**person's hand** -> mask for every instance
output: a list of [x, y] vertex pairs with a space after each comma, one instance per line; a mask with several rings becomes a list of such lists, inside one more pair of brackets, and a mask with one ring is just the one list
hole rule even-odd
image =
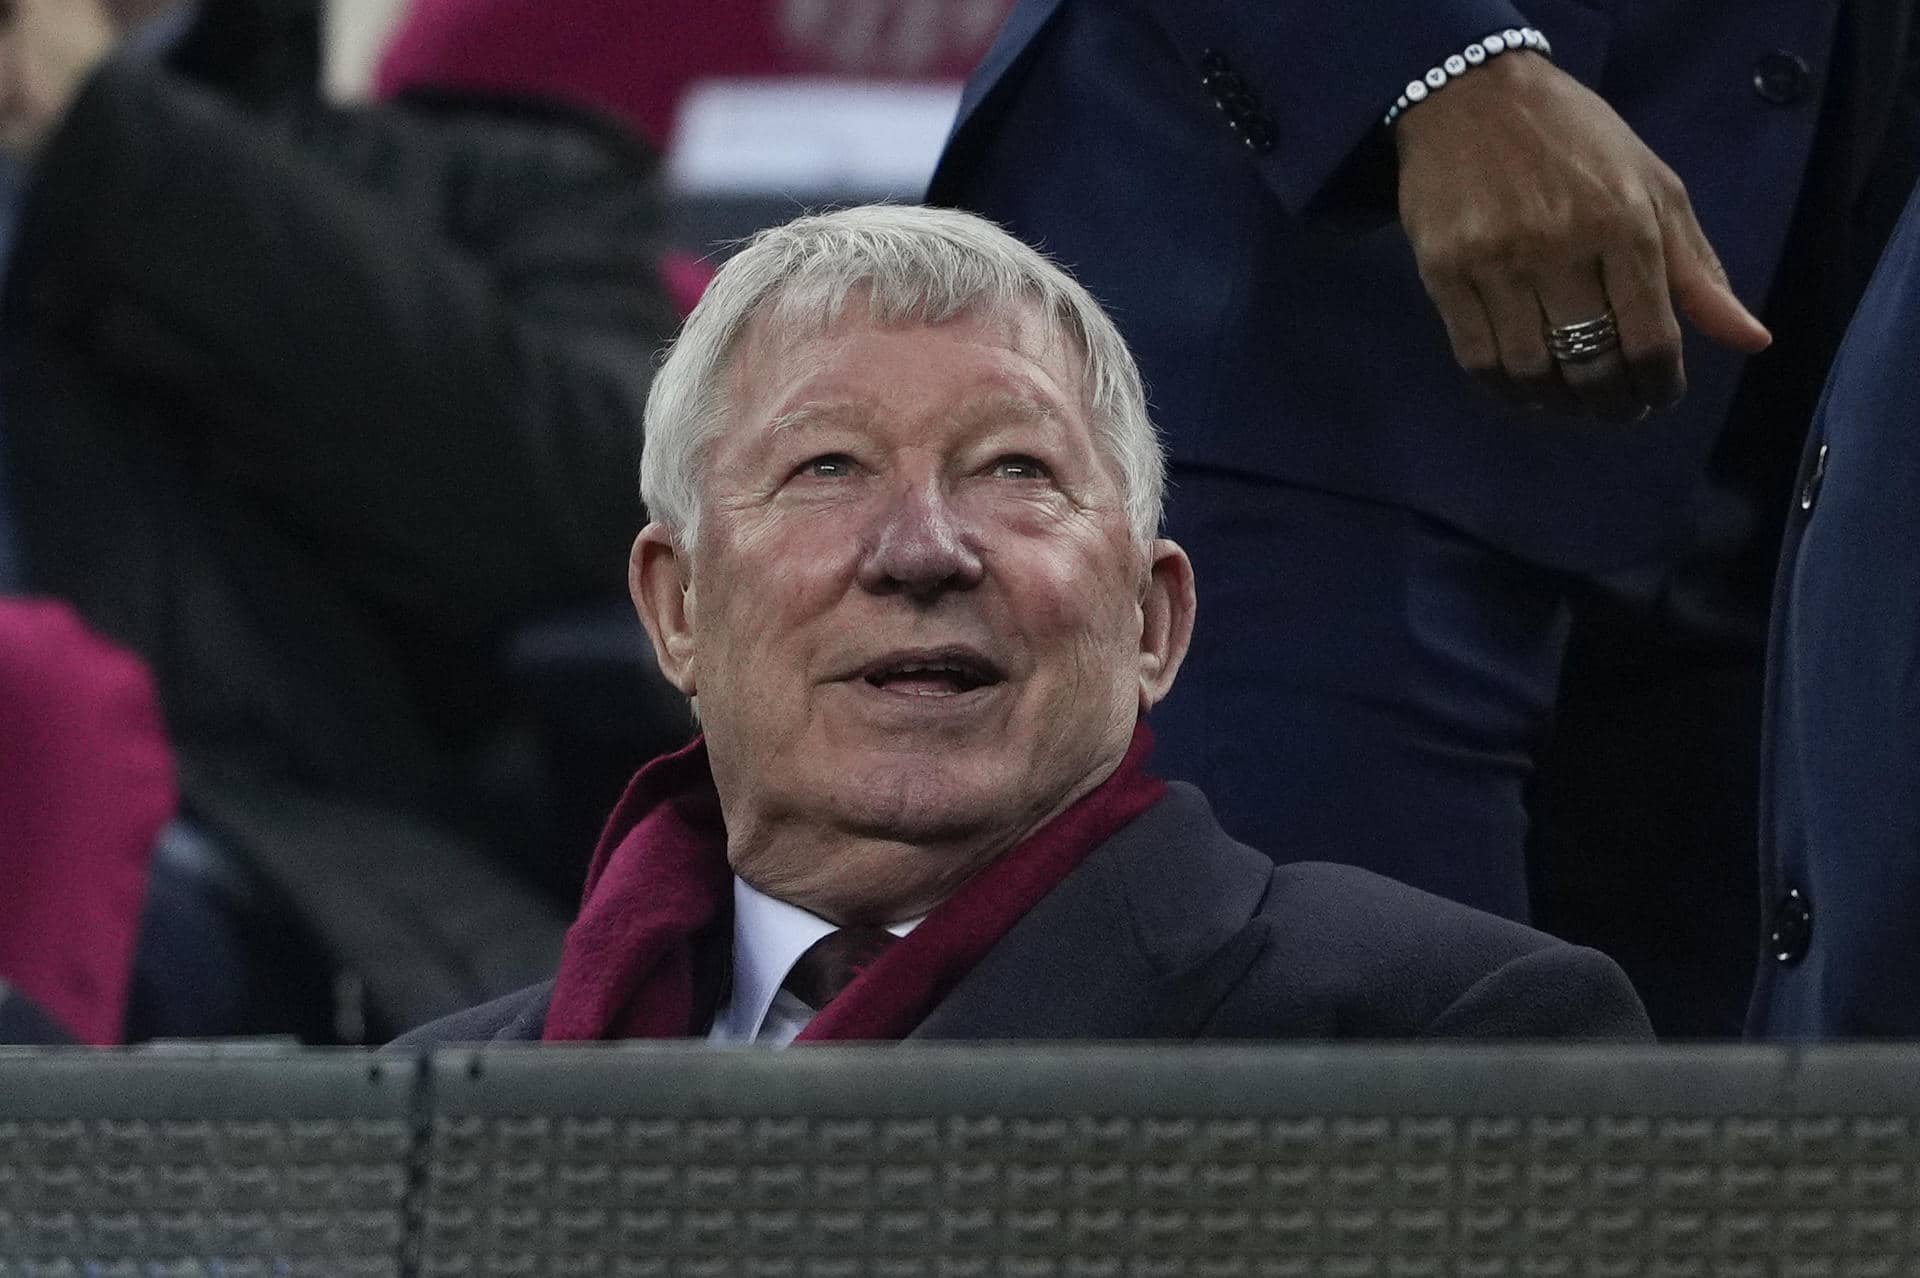
[[[1399, 209], [1425, 285], [1440, 313], [1459, 363], [1481, 382], [1522, 402], [1628, 421], [1676, 403], [1686, 390], [1677, 309], [1708, 339], [1745, 353], [1765, 349], [1772, 337], [1734, 294], [1677, 178], [1603, 101], [1540, 55], [1517, 51], [1490, 59], [1404, 113], [1393, 126], [1400, 162]], [[1609, 317], [1617, 324], [1618, 346], [1583, 359], [1555, 361], [1546, 330]]]
[[111, 52], [115, 42], [115, 29], [99, 0], [0, 0], [0, 146], [17, 158], [30, 163], [49, 134], [58, 125], [86, 81]]

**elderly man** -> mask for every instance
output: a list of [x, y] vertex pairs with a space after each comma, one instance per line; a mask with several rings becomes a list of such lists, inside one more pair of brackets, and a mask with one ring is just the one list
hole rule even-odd
[[776, 1045], [799, 1039], [1645, 1036], [1648, 1024], [1622, 974], [1604, 957], [1351, 867], [1274, 863], [1222, 834], [1199, 792], [1149, 776], [1143, 714], [1167, 693], [1186, 652], [1195, 612], [1194, 575], [1181, 547], [1157, 536], [1164, 474], [1136, 369], [1118, 333], [1085, 291], [1031, 250], [970, 214], [863, 207], [764, 232], [722, 270], [662, 368], [648, 402], [642, 488], [653, 517], [631, 553], [630, 588], [663, 669], [697, 704], [704, 740], [643, 770], [609, 823], [555, 982], [430, 1025], [413, 1042], [696, 1036]]

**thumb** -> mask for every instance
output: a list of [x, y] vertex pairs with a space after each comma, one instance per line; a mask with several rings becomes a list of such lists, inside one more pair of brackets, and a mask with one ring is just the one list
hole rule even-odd
[[1726, 272], [1689, 207], [1683, 207], [1668, 214], [1664, 231], [1669, 290], [1682, 313], [1703, 336], [1724, 347], [1750, 355], [1766, 349], [1772, 342], [1772, 334], [1732, 291]]

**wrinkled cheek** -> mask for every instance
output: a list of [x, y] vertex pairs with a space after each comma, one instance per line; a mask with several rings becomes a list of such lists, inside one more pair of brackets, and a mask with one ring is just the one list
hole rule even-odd
[[1028, 614], [1038, 646], [1055, 654], [1059, 674], [1053, 695], [1047, 698], [1041, 731], [1054, 740], [1100, 733], [1106, 728], [1110, 710], [1116, 716], [1122, 699], [1130, 708], [1137, 699], [1132, 690], [1137, 646], [1135, 613], [1129, 608], [1095, 608], [1090, 614], [1089, 601], [1113, 596], [1100, 593], [1107, 587], [1096, 580], [1081, 583], [1086, 593], [1077, 596], [1062, 594], [1043, 606], [1037, 604]]
[[748, 628], [741, 633], [727, 655], [728, 669], [726, 676], [741, 713], [752, 719], [771, 717], [791, 698], [787, 685], [791, 681], [788, 663], [792, 650], [791, 640], [783, 640], [772, 626], [770, 618], [748, 618], [743, 622]]
[[1140, 617], [1132, 585], [1111, 572], [1090, 569], [1078, 575], [1066, 574], [1050, 580], [1048, 590], [1029, 593], [1024, 611], [1033, 633], [1055, 641], [1072, 643], [1089, 651], [1100, 651], [1137, 644]]
[[805, 730], [820, 640], [811, 610], [793, 608], [794, 600], [780, 598], [776, 591], [763, 588], [755, 601], [743, 601], [730, 622], [734, 638], [726, 657], [738, 711], [770, 745], [787, 742]]

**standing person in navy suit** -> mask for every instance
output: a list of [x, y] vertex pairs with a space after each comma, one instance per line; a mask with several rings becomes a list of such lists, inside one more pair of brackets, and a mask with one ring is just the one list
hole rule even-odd
[[1920, 684], [1920, 409], [1916, 408], [1915, 350], [1920, 347], [1920, 198], [1912, 202], [1849, 331], [1807, 441], [1799, 489], [1790, 507], [1772, 635], [1762, 806], [1762, 877], [1770, 912], [1749, 1026], [1754, 1036], [1779, 1038], [1920, 1037]]
[[1423, 5], [1022, 0], [971, 84], [929, 199], [980, 211], [1061, 258], [1110, 307], [1139, 357], [1172, 453], [1170, 530], [1192, 553], [1210, 608], [1181, 693], [1155, 712], [1161, 765], [1207, 789], [1231, 832], [1288, 860], [1366, 848], [1371, 869], [1606, 947], [1625, 964], [1666, 1032], [1737, 1033], [1746, 999], [1759, 678], [1777, 515], [1822, 373], [1920, 157], [1907, 65], [1912, 0], [1809, 6], [1788, 0], [1455, 0]]

